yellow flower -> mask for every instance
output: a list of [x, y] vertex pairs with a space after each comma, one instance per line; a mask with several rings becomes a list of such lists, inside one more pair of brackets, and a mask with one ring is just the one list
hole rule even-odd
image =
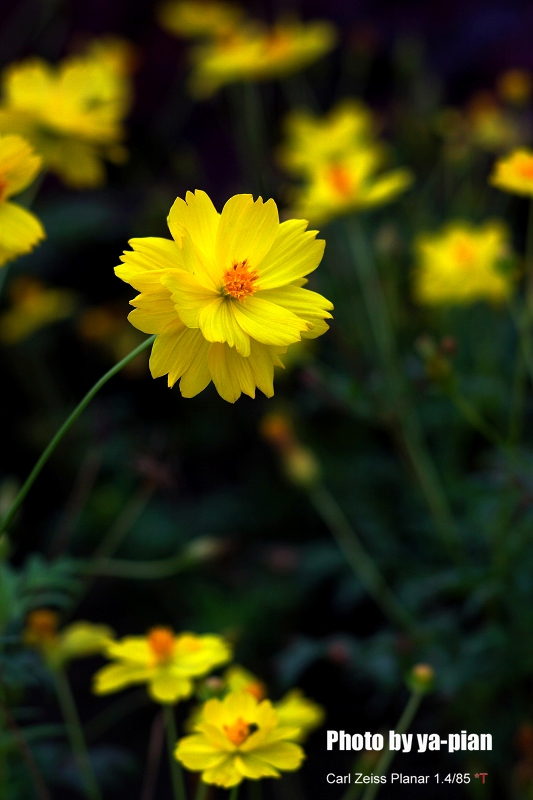
[[283, 168], [294, 174], [305, 174], [313, 171], [318, 163], [340, 160], [355, 147], [361, 147], [370, 144], [375, 134], [375, 124], [371, 112], [361, 103], [355, 100], [344, 100], [336, 105], [326, 116], [318, 117], [305, 111], [292, 111], [285, 120], [286, 141], [279, 150], [278, 159]]
[[503, 301], [510, 295], [513, 285], [513, 275], [505, 268], [510, 259], [509, 233], [502, 223], [492, 221], [480, 226], [474, 226], [464, 222], [449, 223], [440, 233], [419, 235], [415, 243], [417, 257], [414, 276], [414, 295], [419, 302], [430, 305], [455, 304], [468, 304], [478, 300]]
[[105, 179], [102, 157], [116, 162], [124, 159], [124, 151], [120, 144], [124, 136], [122, 120], [130, 106], [130, 88], [125, 76], [110, 65], [107, 57], [101, 58], [91, 55], [68, 57], [56, 67], [39, 58], [32, 58], [8, 67], [3, 74], [3, 99], [0, 105], [0, 131], [19, 133], [29, 140], [42, 157], [47, 167], [58, 175], [66, 184], [75, 188], [86, 188], [100, 185]]
[[497, 82], [497, 89], [501, 98], [514, 105], [521, 106], [527, 104], [531, 96], [533, 88], [533, 77], [531, 71], [515, 68], [507, 71], [500, 75]]
[[176, 749], [176, 758], [188, 769], [202, 772], [201, 778], [204, 783], [213, 784], [227, 788], [240, 784], [245, 779], [258, 780], [265, 777], [280, 777], [280, 771], [293, 771], [299, 768], [305, 756], [301, 747], [293, 742], [297, 730], [281, 724], [277, 713], [268, 700], [260, 702], [249, 692], [231, 692], [223, 700], [213, 699], [207, 702], [203, 708], [202, 719], [196, 726], [196, 733], [181, 739]]
[[172, 704], [181, 699], [189, 697], [193, 689], [193, 679], [206, 675], [210, 670], [227, 662], [231, 657], [230, 648], [221, 637], [213, 635], [204, 635], [200, 636], [190, 633], [175, 634], [169, 627], [155, 627], [144, 637], [127, 637], [120, 641], [109, 643], [105, 653], [116, 662], [102, 668], [94, 677], [94, 690], [96, 694], [108, 694], [134, 684], [147, 683], [150, 696], [159, 703]]
[[493, 172], [488, 181], [494, 186], [504, 191], [522, 195], [533, 196], [533, 151], [519, 148], [505, 157], [496, 161]]
[[297, 728], [299, 732], [295, 740], [299, 742], [303, 741], [311, 731], [318, 727], [323, 723], [325, 716], [324, 709], [318, 704], [309, 698], [305, 697], [303, 693], [300, 689], [296, 688], [287, 693], [282, 699], [273, 704], [278, 716], [281, 724], [291, 727]]
[[236, 28], [228, 35], [198, 46], [192, 52], [193, 70], [190, 81], [191, 93], [197, 97], [208, 97], [225, 84], [241, 81], [261, 81], [284, 76], [303, 69], [331, 50], [336, 45], [336, 31], [330, 23], [319, 21], [305, 23], [294, 21], [281, 21], [270, 29], [260, 25], [248, 25]]
[[0, 136], [0, 267], [16, 257], [31, 252], [37, 244], [45, 238], [44, 230], [38, 218], [25, 208], [8, 201], [10, 197], [19, 193], [31, 183], [41, 168], [41, 160], [26, 141], [19, 136]]
[[12, 307], [0, 316], [0, 341], [11, 344], [17, 343], [29, 337], [37, 330], [49, 324], [67, 318], [73, 313], [75, 306], [75, 295], [71, 290], [48, 288], [38, 279], [27, 276], [16, 277], [10, 284], [9, 291]]
[[170, 33], [178, 36], [191, 38], [223, 35], [228, 33], [244, 16], [244, 10], [235, 5], [219, 0], [171, 0], [160, 7], [158, 17], [161, 26]]
[[378, 172], [383, 162], [383, 153], [381, 147], [376, 146], [352, 150], [336, 161], [319, 162], [302, 187], [294, 190], [292, 198], [292, 213], [310, 220], [311, 224], [321, 224], [339, 215], [374, 207], [390, 202], [409, 187], [413, 179], [412, 173], [407, 169], [401, 168], [382, 173]]
[[303, 220], [290, 220], [280, 224], [274, 200], [253, 202], [252, 195], [237, 195], [230, 199], [220, 215], [205, 192], [197, 191], [175, 201], [168, 218], [169, 227], [174, 240], [156, 238], [134, 239], [129, 243], [133, 250], [125, 252], [115, 274], [142, 293], [131, 302], [137, 308], [128, 316], [132, 324], [144, 332], [158, 334], [151, 353], [150, 367], [153, 378], [168, 374], [168, 385], [173, 386], [179, 379], [182, 396], [193, 397], [213, 381], [218, 392], [226, 401], [235, 402], [242, 392], [254, 398], [256, 386], [269, 398], [273, 393], [273, 365], [282, 366], [278, 356], [291, 344], [303, 338], [315, 338], [328, 330], [324, 318], [330, 318], [331, 303], [320, 295], [303, 288], [305, 276], [317, 267], [322, 257], [325, 243], [315, 238], [317, 231], [306, 231], [307, 223]]
[[48, 609], [36, 609], [28, 614], [23, 634], [23, 640], [25, 644], [36, 649], [40, 652], [50, 668], [55, 669], [60, 668], [73, 659], [102, 653], [114, 635], [112, 629], [104, 625], [96, 625], [89, 622], [79, 621], [71, 624], [58, 631], [58, 614]]
[[84, 55], [91, 58], [107, 67], [119, 75], [128, 75], [135, 72], [139, 64], [139, 54], [137, 48], [127, 40], [117, 36], [107, 35], [100, 38], [92, 40], [84, 51]]

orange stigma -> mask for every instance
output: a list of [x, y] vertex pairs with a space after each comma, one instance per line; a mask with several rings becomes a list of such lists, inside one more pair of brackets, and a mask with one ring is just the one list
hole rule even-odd
[[328, 178], [331, 185], [337, 194], [346, 197], [352, 194], [354, 189], [354, 184], [348, 169], [342, 165], [334, 164], [328, 169]]
[[474, 250], [471, 245], [471, 244], [465, 241], [460, 240], [456, 243], [455, 250], [455, 257], [458, 263], [461, 265], [467, 266], [470, 265], [474, 258], [475, 254]]
[[161, 664], [165, 663], [171, 660], [174, 651], [175, 639], [173, 631], [169, 628], [161, 626], [151, 629], [148, 634], [147, 638], [149, 646], [155, 658], [156, 663]]
[[251, 732], [251, 725], [247, 723], [240, 717], [231, 725], [224, 725], [223, 728], [228, 739], [237, 746], [239, 746], [247, 739]]
[[24, 637], [28, 643], [35, 644], [52, 641], [57, 636], [58, 620], [58, 616], [56, 612], [48, 609], [38, 609], [29, 613], [26, 622]]
[[230, 269], [225, 270], [224, 277], [223, 293], [232, 297], [242, 302], [249, 296], [253, 295], [257, 288], [254, 284], [258, 278], [257, 271], [250, 268], [246, 259], [241, 262], [234, 262]]
[[529, 180], [533, 180], [533, 159], [528, 159], [527, 161], [523, 161], [518, 167], [518, 169], [520, 176]]

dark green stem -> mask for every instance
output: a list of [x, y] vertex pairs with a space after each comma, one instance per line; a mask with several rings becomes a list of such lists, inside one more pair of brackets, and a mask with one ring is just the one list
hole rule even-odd
[[239, 789], [240, 784], [236, 784], [238, 785], [233, 786], [229, 795], [229, 800], [237, 800]]
[[204, 782], [200, 778], [198, 785], [195, 800], [206, 800], [209, 789], [209, 785]]
[[138, 355], [153, 343], [155, 335], [150, 337], [119, 362], [97, 381], [59, 429], [43, 452], [18, 493], [8, 513], [0, 523], [0, 534], [7, 529], [41, 471], [64, 436], [99, 391], [113, 376], [119, 372]]
[[164, 708], [165, 725], [167, 740], [169, 760], [174, 800], [186, 800], [186, 795], [182, 768], [175, 756], [175, 749], [177, 741], [177, 734], [173, 707], [165, 703]]

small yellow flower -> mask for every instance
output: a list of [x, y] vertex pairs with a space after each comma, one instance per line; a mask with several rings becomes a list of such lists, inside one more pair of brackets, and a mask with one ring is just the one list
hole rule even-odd
[[318, 163], [342, 160], [346, 153], [351, 151], [355, 147], [365, 147], [371, 143], [376, 133], [376, 127], [372, 114], [362, 103], [352, 99], [339, 102], [326, 116], [318, 117], [305, 111], [292, 111], [285, 120], [285, 142], [279, 150], [278, 157], [281, 166], [289, 172], [298, 175], [306, 174], [313, 171]]
[[120, 641], [110, 643], [106, 650], [106, 655], [115, 662], [104, 667], [94, 677], [94, 690], [96, 694], [108, 694], [134, 684], [147, 683], [150, 696], [159, 703], [172, 704], [191, 695], [193, 688], [193, 679], [206, 675], [210, 670], [227, 662], [231, 657], [230, 648], [221, 637], [213, 635], [198, 636], [192, 633], [184, 633], [177, 635], [168, 627], [154, 627], [145, 637], [127, 637]]
[[306, 231], [307, 223], [302, 220], [290, 220], [280, 224], [275, 201], [253, 201], [252, 195], [237, 195], [230, 199], [220, 215], [205, 192], [198, 191], [174, 202], [167, 221], [174, 240], [156, 238], [134, 239], [129, 242], [134, 251], [126, 251], [122, 257], [123, 264], [115, 269], [117, 276], [141, 292], [132, 302], [136, 309], [128, 315], [131, 323], [144, 332], [158, 334], [151, 353], [150, 367], [153, 378], [168, 374], [168, 385], [173, 386], [179, 379], [182, 396], [191, 397], [202, 391], [212, 380], [219, 394], [228, 402], [235, 402], [242, 392], [254, 398], [256, 386], [269, 398], [273, 393], [273, 370], [275, 365], [282, 366], [278, 356], [291, 344], [303, 338], [315, 338], [325, 332], [332, 304], [320, 295], [303, 288], [304, 276], [316, 269], [322, 257], [325, 243], [315, 238], [317, 231]]
[[507, 71], [500, 75], [497, 82], [497, 89], [499, 94], [502, 99], [514, 105], [521, 106], [525, 105], [530, 100], [533, 89], [533, 77], [531, 71], [515, 68]]
[[494, 186], [506, 192], [523, 195], [533, 196], [533, 151], [524, 149], [520, 149], [514, 151], [504, 158], [500, 159], [495, 163], [493, 172], [488, 181]]
[[14, 279], [9, 286], [9, 293], [12, 306], [0, 316], [0, 341], [10, 344], [15, 344], [29, 337], [37, 330], [54, 322], [68, 318], [75, 310], [75, 296], [72, 290], [49, 288], [36, 278], [25, 276], [21, 276]]
[[0, 267], [16, 257], [31, 252], [37, 244], [45, 238], [44, 230], [38, 218], [25, 208], [8, 201], [11, 196], [18, 194], [31, 183], [41, 168], [41, 159], [21, 136], [0, 136]]
[[324, 709], [314, 701], [304, 696], [303, 692], [300, 689], [296, 688], [291, 690], [278, 701], [274, 703], [274, 707], [277, 713], [281, 724], [291, 727], [297, 728], [299, 732], [295, 740], [299, 742], [303, 741], [311, 731], [318, 727], [323, 723], [325, 716]]
[[170, 33], [177, 36], [195, 38], [225, 35], [244, 17], [244, 10], [236, 5], [218, 0], [171, 0], [160, 7], [158, 17], [161, 26]]
[[331, 50], [336, 45], [336, 31], [330, 23], [319, 21], [312, 22], [282, 21], [270, 29], [260, 25], [247, 25], [234, 29], [226, 36], [198, 46], [192, 52], [193, 70], [190, 81], [190, 88], [193, 95], [200, 98], [211, 96], [223, 85], [240, 81], [258, 81], [281, 77], [303, 69]]
[[245, 779], [258, 780], [265, 777], [280, 777], [280, 771], [293, 771], [299, 768], [305, 756], [301, 747], [293, 741], [298, 731], [282, 724], [277, 713], [268, 700], [258, 701], [250, 692], [230, 692], [223, 700], [213, 699], [207, 702], [203, 709], [201, 722], [196, 725], [197, 732], [180, 740], [176, 749], [176, 758], [188, 769], [202, 772], [201, 778], [204, 783], [213, 784], [227, 788], [240, 784]]
[[75, 188], [87, 188], [100, 185], [104, 180], [103, 157], [116, 162], [124, 159], [124, 151], [120, 143], [124, 137], [122, 121], [130, 106], [130, 87], [126, 77], [110, 64], [108, 57], [100, 58], [90, 55], [69, 57], [54, 67], [38, 57], [9, 66], [3, 73], [3, 98], [0, 104], [0, 131], [20, 134], [27, 138], [43, 158], [45, 165], [59, 176], [66, 184]]
[[294, 190], [292, 198], [292, 213], [310, 220], [311, 224], [322, 224], [337, 216], [378, 206], [390, 202], [409, 187], [414, 179], [409, 169], [401, 168], [385, 172], [379, 172], [384, 160], [382, 149], [376, 145], [368, 148], [353, 149], [337, 160], [319, 162], [302, 187]]
[[496, 221], [474, 226], [464, 222], [449, 223], [440, 233], [419, 235], [415, 243], [417, 257], [414, 275], [414, 295], [419, 302], [430, 305], [467, 304], [480, 300], [502, 302], [511, 294], [514, 281], [512, 273], [507, 269], [511, 255], [508, 231], [502, 223]]
[[55, 669], [63, 667], [67, 662], [73, 659], [102, 653], [114, 636], [112, 629], [104, 625], [96, 625], [89, 622], [79, 621], [71, 624], [58, 631], [59, 620], [57, 613], [48, 609], [37, 609], [29, 613], [23, 633], [23, 640], [25, 644], [36, 649], [40, 652], [50, 668]]
[[107, 35], [100, 38], [90, 41], [83, 54], [104, 65], [117, 74], [125, 76], [135, 72], [139, 64], [139, 54], [137, 48], [130, 42], [120, 37], [111, 35]]

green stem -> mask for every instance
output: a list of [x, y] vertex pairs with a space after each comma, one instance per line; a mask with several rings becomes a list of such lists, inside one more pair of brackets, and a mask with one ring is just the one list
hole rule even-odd
[[103, 800], [93, 771], [81, 724], [68, 680], [63, 670], [59, 669], [54, 671], [54, 676], [57, 695], [66, 726], [67, 734], [75, 757], [83, 779], [86, 795], [89, 800]]
[[347, 222], [347, 240], [358, 276], [370, 328], [372, 332], [378, 357], [387, 382], [387, 409], [395, 423], [394, 427], [403, 445], [437, 530], [448, 549], [456, 556], [460, 543], [460, 539], [440, 477], [426, 445], [421, 427], [409, 397], [405, 380], [397, 365], [396, 343], [386, 301], [381, 288], [372, 252], [359, 219], [353, 216]]
[[409, 632], [415, 631], [417, 627], [416, 622], [409, 612], [396, 597], [387, 584], [384, 578], [373, 560], [368, 554], [344, 513], [330, 492], [323, 484], [319, 483], [308, 491], [311, 502], [329, 529], [346, 560], [365, 588], [388, 619], [395, 625]]
[[206, 800], [208, 793], [209, 789], [209, 785], [204, 782], [200, 779], [198, 785], [195, 800]]
[[[413, 692], [395, 729], [396, 733], [401, 735], [407, 732], [417, 712], [424, 692]], [[374, 776], [381, 776], [386, 773], [396, 753], [388, 748], [381, 757], [374, 771]], [[380, 782], [370, 785], [364, 794], [361, 800], [374, 800], [381, 786]], [[346, 796], [341, 800], [350, 800]]]
[[155, 580], [172, 576], [183, 571], [193, 562], [181, 553], [168, 558], [149, 561], [139, 561], [116, 559], [101, 559], [91, 562], [87, 566], [87, 572], [91, 575], [97, 575], [142, 580]]
[[239, 789], [240, 784], [235, 784], [237, 785], [233, 786], [229, 795], [229, 800], [237, 800]]
[[474, 428], [493, 444], [507, 451], [508, 446], [503, 437], [493, 426], [486, 422], [473, 404], [463, 395], [455, 389], [448, 391], [448, 395], [459, 412], [470, 425]]
[[63, 437], [102, 387], [116, 374], [144, 350], [152, 344], [155, 339], [155, 335], [150, 337], [119, 362], [100, 378], [87, 393], [78, 405], [59, 429], [43, 452], [18, 493], [10, 509], [0, 524], [0, 534], [7, 529], [26, 497], [36, 479]]
[[174, 753], [177, 741], [177, 734], [174, 715], [174, 711], [172, 705], [164, 704], [164, 710], [165, 724], [171, 775], [174, 800], [186, 800], [186, 795], [182, 767], [176, 758]]

